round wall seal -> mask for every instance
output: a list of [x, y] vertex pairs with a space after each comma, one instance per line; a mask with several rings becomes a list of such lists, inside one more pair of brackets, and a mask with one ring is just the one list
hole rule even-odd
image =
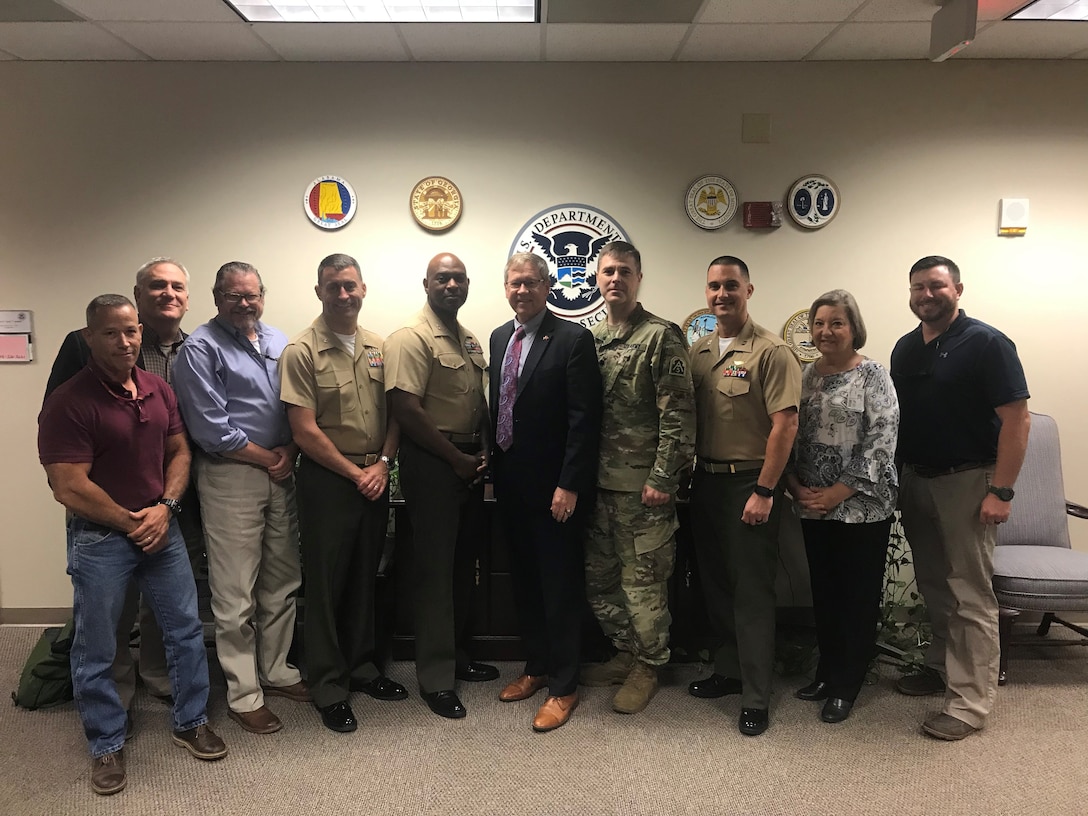
[[357, 209], [356, 195], [350, 184], [344, 179], [337, 176], [328, 175], [316, 178], [306, 189], [303, 199], [304, 210], [312, 223], [321, 228], [331, 230], [343, 227], [353, 218]]
[[840, 204], [839, 192], [833, 182], [825, 176], [812, 174], [800, 178], [790, 187], [786, 203], [789, 214], [797, 224], [808, 229], [817, 229], [827, 225], [837, 215]]
[[541, 211], [524, 224], [512, 242], [508, 255], [520, 252], [531, 252], [547, 259], [552, 285], [548, 295], [548, 308], [556, 315], [589, 328], [602, 320], [605, 314], [603, 298], [596, 284], [596, 262], [602, 247], [615, 240], [630, 241], [626, 232], [609, 214], [590, 206], [581, 204], [563, 204]]
[[793, 314], [786, 323], [782, 333], [783, 338], [801, 362], [806, 363], [812, 362], [822, 356], [812, 341], [811, 331], [808, 322], [808, 309], [802, 309]]
[[455, 224], [461, 215], [463, 203], [461, 194], [457, 186], [444, 177], [429, 177], [423, 179], [414, 186], [410, 198], [410, 209], [416, 222], [425, 229], [436, 232], [447, 230]]
[[735, 188], [726, 178], [713, 175], [707, 175], [696, 179], [689, 185], [685, 197], [685, 209], [690, 220], [696, 225], [707, 230], [715, 230], [725, 225], [736, 215], [738, 208], [738, 200]]
[[702, 337], [714, 333], [717, 329], [717, 319], [710, 310], [704, 308], [689, 315], [681, 325], [687, 345], [689, 349]]

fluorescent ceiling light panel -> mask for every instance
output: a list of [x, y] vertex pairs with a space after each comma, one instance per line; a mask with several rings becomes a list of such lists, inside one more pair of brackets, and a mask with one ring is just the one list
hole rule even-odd
[[414, 22], [449, 23], [473, 22], [537, 23], [537, 0], [224, 0], [246, 20], [253, 22]]
[[1011, 15], [1006, 19], [1013, 20], [1035, 20], [1088, 21], [1088, 0], [1035, 0], [1037, 1]]

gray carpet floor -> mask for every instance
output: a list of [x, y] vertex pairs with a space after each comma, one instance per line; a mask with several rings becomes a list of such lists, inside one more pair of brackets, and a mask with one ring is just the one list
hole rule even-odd
[[[630, 717], [612, 713], [609, 689], [588, 689], [570, 724], [550, 734], [533, 734], [529, 723], [542, 696], [520, 703], [500, 704], [496, 693], [521, 667], [506, 662], [499, 682], [462, 685], [460, 692], [470, 714], [462, 721], [447, 721], [433, 715], [416, 695], [403, 702], [378, 702], [359, 694], [352, 700], [361, 725], [355, 734], [339, 735], [323, 729], [312, 706], [271, 699], [286, 727], [270, 737], [249, 735], [227, 719], [222, 678], [214, 678], [209, 716], [231, 751], [221, 762], [202, 763], [171, 743], [169, 709], [141, 690], [135, 705], [137, 734], [126, 747], [129, 787], [116, 797], [96, 797], [89, 788], [89, 760], [74, 705], [34, 712], [0, 705], [0, 812], [3, 816], [89, 814], [254, 814], [403, 814], [527, 816], [558, 814], [779, 814], [786, 816], [817, 814], [1038, 814], [1088, 814], [1088, 649], [1022, 647], [1013, 654], [1010, 684], [999, 691], [995, 710], [985, 731], [956, 744], [933, 740], [920, 734], [919, 722], [939, 705], [939, 698], [905, 698], [893, 690], [897, 669], [884, 665], [875, 684], [864, 689], [849, 721], [833, 726], [818, 721], [819, 703], [802, 703], [791, 695], [807, 678], [778, 678], [770, 731], [756, 739], [736, 732], [737, 697], [705, 702], [688, 696], [685, 684], [706, 672], [699, 664], [668, 667], [662, 689], [645, 712]], [[21, 666], [40, 629], [0, 626], [0, 689], [15, 689]], [[389, 674], [415, 691], [412, 663], [394, 663]]]

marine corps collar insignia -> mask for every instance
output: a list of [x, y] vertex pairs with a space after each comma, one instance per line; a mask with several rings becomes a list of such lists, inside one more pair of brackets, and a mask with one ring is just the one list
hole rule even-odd
[[369, 367], [384, 367], [383, 351], [379, 349], [367, 349], [366, 354]]

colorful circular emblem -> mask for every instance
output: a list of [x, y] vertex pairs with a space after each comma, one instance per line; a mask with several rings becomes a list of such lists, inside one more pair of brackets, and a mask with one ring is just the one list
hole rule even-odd
[[796, 181], [789, 190], [786, 203], [789, 214], [797, 224], [808, 229], [817, 229], [826, 225], [837, 215], [840, 204], [840, 197], [837, 188], [829, 178], [819, 175], [807, 175]]
[[717, 318], [707, 309], [701, 309], [688, 316], [681, 326], [684, 333], [685, 340], [689, 349], [702, 337], [712, 334], [717, 330]]
[[437, 232], [447, 230], [455, 224], [461, 215], [462, 207], [462, 198], [459, 189], [449, 180], [443, 177], [430, 177], [422, 180], [414, 187], [410, 197], [410, 208], [415, 221], [425, 229]]
[[812, 362], [822, 356], [812, 341], [811, 331], [808, 322], [808, 309], [803, 309], [792, 315], [787, 322], [782, 333], [783, 338], [801, 362], [806, 363]]
[[685, 198], [685, 206], [688, 217], [696, 225], [707, 230], [715, 230], [725, 225], [736, 215], [738, 208], [738, 200], [736, 190], [728, 180], [720, 176], [708, 175], [696, 179], [689, 185]]
[[559, 317], [590, 327], [601, 321], [606, 313], [603, 298], [596, 284], [596, 264], [601, 248], [615, 240], [629, 241], [627, 233], [611, 216], [596, 208], [581, 204], [564, 204], [541, 211], [523, 225], [511, 245], [509, 253], [531, 252], [547, 259], [552, 284], [548, 296], [548, 308]]
[[303, 200], [304, 210], [311, 221], [320, 228], [331, 230], [341, 228], [351, 220], [357, 209], [356, 195], [350, 184], [343, 178], [329, 175], [318, 177], [307, 187]]

